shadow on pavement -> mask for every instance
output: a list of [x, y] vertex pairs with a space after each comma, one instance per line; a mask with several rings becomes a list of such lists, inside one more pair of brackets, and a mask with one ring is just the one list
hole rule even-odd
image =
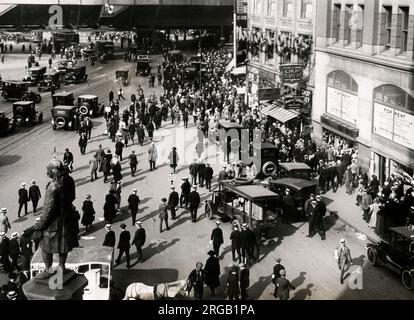
[[[307, 297], [311, 297], [312, 295], [312, 293], [311, 288], [314, 286], [312, 285], [314, 284], [310, 283], [308, 284], [307, 284], [306, 288], [305, 288], [295, 291], [291, 300], [306, 300]], [[293, 283], [292, 284], [294, 287]]]
[[5, 166], [13, 164], [19, 161], [22, 157], [18, 155], [2, 155], [4, 156], [0, 156], [0, 167], [3, 166]]

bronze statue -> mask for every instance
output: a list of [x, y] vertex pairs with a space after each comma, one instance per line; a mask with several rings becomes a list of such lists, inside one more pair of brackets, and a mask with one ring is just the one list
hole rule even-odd
[[54, 159], [47, 165], [47, 174], [52, 180], [48, 183], [45, 194], [42, 214], [39, 221], [32, 227], [33, 231], [41, 231], [43, 235], [40, 245], [42, 249], [42, 255], [45, 265], [45, 270], [36, 276], [37, 279], [46, 279], [52, 276], [53, 254], [59, 254], [59, 263], [58, 267], [63, 274], [66, 272], [65, 265], [68, 253], [77, 245], [76, 241], [78, 236], [74, 223], [74, 208], [72, 204], [74, 197], [74, 184], [71, 184], [72, 178], [69, 179], [65, 169], [61, 161]]

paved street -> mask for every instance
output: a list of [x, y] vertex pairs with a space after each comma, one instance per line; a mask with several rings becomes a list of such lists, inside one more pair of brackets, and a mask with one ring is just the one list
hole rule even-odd
[[[178, 220], [170, 221], [171, 230], [160, 234], [157, 208], [161, 198], [170, 194], [168, 176], [171, 172], [166, 160], [172, 145], [177, 146], [180, 157], [179, 171], [175, 178], [175, 185], [179, 189], [181, 177], [188, 176], [188, 167], [194, 156], [196, 131], [193, 125], [185, 130], [181, 126], [172, 125], [167, 121], [155, 135], [159, 156], [157, 169], [150, 173], [147, 158], [148, 142], [142, 147], [136, 145], [125, 148], [123, 165], [123, 186], [121, 211], [112, 228], [119, 236], [121, 222], [127, 223], [129, 231], [134, 232], [128, 212], [126, 199], [133, 187], [137, 188], [141, 199], [139, 218], [147, 232], [147, 242], [144, 247], [144, 263], [134, 265], [132, 269], [126, 269], [125, 261], [113, 270], [115, 285], [123, 290], [131, 282], [143, 282], [149, 285], [186, 278], [197, 261], [206, 261], [211, 231], [214, 226], [214, 220], [210, 221], [201, 214], [201, 220], [194, 224], [190, 222], [190, 213], [182, 209], [178, 210]], [[313, 239], [306, 238], [308, 224], [280, 225], [278, 239], [265, 247], [262, 254], [262, 260], [251, 267], [251, 286], [248, 293], [252, 299], [272, 299], [273, 287], [270, 277], [275, 258], [279, 256], [287, 270], [287, 277], [297, 289], [290, 294], [293, 300], [316, 299], [413, 299], [414, 295], [403, 288], [398, 276], [384, 269], [370, 267], [365, 261], [365, 238], [333, 216], [326, 219], [329, 228], [326, 241], [321, 241], [317, 234]], [[75, 155], [73, 178], [77, 187], [77, 198], [74, 204], [80, 210], [86, 193], [91, 193], [97, 215], [93, 230], [87, 234], [82, 231], [81, 236], [89, 236], [90, 240], [80, 239], [81, 246], [100, 245], [105, 234], [103, 216], [104, 197], [110, 186], [103, 183], [102, 175], [93, 184], [89, 180], [88, 162], [99, 144], [114, 151], [113, 144], [104, 134], [105, 126], [102, 116], [93, 120], [95, 126], [85, 156], [81, 156], [77, 145], [78, 137], [76, 133], [68, 131], [52, 131], [50, 124], [50, 93], [44, 93], [39, 109], [44, 112], [44, 122], [31, 128], [18, 128], [16, 132], [0, 140], [0, 205], [8, 208], [13, 231], [20, 232], [34, 223], [35, 217], [31, 211], [28, 216], [17, 219], [17, 191], [21, 181], [29, 184], [32, 179], [36, 179], [44, 194], [47, 181], [45, 165], [53, 157], [53, 148], [56, 147], [56, 157], [61, 160], [64, 148], [68, 147]], [[66, 88], [77, 96], [82, 93], [97, 94], [101, 103], [107, 103], [109, 89], [114, 87], [114, 70], [124, 65], [123, 61], [117, 60], [104, 65], [88, 66], [89, 80], [87, 84], [74, 85]], [[346, 238], [354, 260], [352, 270], [362, 267], [363, 289], [353, 290], [339, 283], [339, 274], [333, 252], [340, 238]], [[231, 259], [229, 224], [222, 224], [226, 241], [222, 248], [224, 256], [221, 261], [222, 273], [218, 299], [224, 298], [225, 270]], [[127, 100], [139, 83], [147, 95], [153, 90], [158, 97], [162, 88], [148, 88], [147, 79], [133, 77], [133, 82], [123, 89]], [[138, 175], [131, 178], [126, 158], [131, 149], [135, 149], [139, 158]], [[216, 174], [220, 169], [220, 163], [215, 163], [216, 157], [215, 146], [210, 144], [207, 154]], [[202, 200], [209, 199], [211, 195], [201, 187], [200, 192]], [[0, 110], [8, 110], [12, 103], [0, 103]], [[15, 64], [21, 69], [20, 58], [16, 56]], [[331, 207], [335, 202], [335, 195], [328, 194], [332, 201]], [[355, 210], [355, 215], [360, 216], [358, 209], [353, 207], [347, 210]], [[132, 247], [132, 260], [136, 259], [135, 249]], [[156, 64], [160, 57], [155, 57], [152, 64]], [[121, 102], [121, 106], [127, 106], [129, 101]], [[15, 74], [21, 71], [10, 69]], [[345, 206], [342, 200], [338, 207]], [[204, 213], [201, 207], [199, 214]]]

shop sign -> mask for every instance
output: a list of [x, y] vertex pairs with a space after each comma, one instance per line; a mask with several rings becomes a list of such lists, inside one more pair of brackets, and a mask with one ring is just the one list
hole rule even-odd
[[259, 101], [268, 100], [275, 100], [280, 98], [280, 88], [269, 88], [265, 89], [258, 89], [258, 97]]
[[301, 88], [300, 92], [302, 97], [303, 97], [303, 101], [305, 106], [311, 104], [312, 98], [312, 91], [304, 88]]
[[247, 0], [237, 0], [237, 4], [236, 11], [237, 15], [246, 15], [246, 19], [247, 17], [247, 7], [248, 3]]
[[356, 95], [330, 87], [328, 87], [327, 94], [327, 112], [337, 117], [349, 122], [353, 124], [357, 124], [358, 112], [358, 98]]
[[404, 112], [398, 110], [394, 110], [394, 141], [402, 145], [411, 149], [414, 149], [414, 116]]
[[291, 83], [302, 81], [303, 77], [303, 67], [302, 65], [292, 64], [286, 64], [284, 65], [280, 65], [279, 69], [280, 73], [280, 79], [282, 83], [288, 82]]
[[304, 106], [304, 100], [305, 98], [301, 96], [296, 96], [292, 97], [285, 97], [284, 100], [284, 107], [287, 109], [302, 109]]

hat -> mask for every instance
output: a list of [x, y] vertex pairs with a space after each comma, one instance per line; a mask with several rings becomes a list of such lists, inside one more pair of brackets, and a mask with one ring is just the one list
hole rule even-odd
[[410, 210], [414, 210], [414, 206], [412, 206], [411, 205]]
[[36, 184], [36, 180], [32, 180], [31, 182], [32, 184]]
[[242, 226], [242, 228], [247, 228], [248, 227], [247, 223], [243, 223]]
[[321, 199], [321, 195], [316, 195], [316, 199]]
[[315, 194], [311, 193], [310, 196], [311, 197], [315, 197]]
[[184, 177], [180, 179], [184, 180], [188, 180], [190, 178], [186, 177]]
[[142, 222], [140, 221], [136, 221], [136, 223], [134, 224], [138, 225], [142, 225]]
[[111, 229], [111, 224], [106, 224], [105, 227], [108, 231], [109, 230]]
[[135, 150], [131, 150], [131, 153], [135, 153]]
[[279, 263], [281, 262], [281, 258], [276, 258], [275, 261]]
[[197, 188], [197, 186], [195, 184], [192, 188], [196, 190]]
[[215, 252], [213, 250], [209, 250], [207, 254], [210, 255], [215, 255]]
[[290, 193], [292, 191], [288, 188], [286, 188], [285, 191], [286, 193]]
[[13, 238], [17, 238], [18, 237], [18, 233], [17, 232], [13, 232], [11, 236]]
[[317, 204], [317, 201], [316, 200], [312, 200], [311, 203], [312, 204]]
[[170, 188], [174, 190], [175, 188], [175, 186], [171, 186]]
[[1, 208], [1, 213], [7, 213], [7, 208]]
[[214, 223], [216, 223], [216, 225], [220, 225], [222, 223], [218, 220]]
[[22, 184], [21, 182], [21, 185], [22, 187], [27, 185], [26, 184], [24, 181]]
[[279, 274], [282, 276], [286, 276], [286, 272], [283, 268], [282, 270], [280, 270]]
[[88, 193], [86, 196], [86, 199], [90, 199], [91, 197], [90, 193], [89, 195]]
[[7, 298], [10, 300], [16, 300], [17, 298], [17, 293], [14, 291], [9, 291], [7, 294]]
[[41, 219], [42, 218], [38, 217], [34, 220], [37, 222], [41, 220]]
[[166, 198], [162, 198], [161, 200], [162, 202], [166, 202], [168, 200]]
[[7, 233], [3, 231], [1, 232], [0, 233], [0, 237], [4, 237], [6, 234]]
[[133, 188], [133, 190], [131, 190], [135, 193], [138, 191], [137, 188]]
[[245, 268], [245, 264], [243, 263], [242, 263], [238, 266], [241, 268]]
[[124, 223], [123, 223], [119, 226], [123, 229], [127, 228], [126, 227], [126, 224]]
[[345, 243], [346, 242], [345, 239], [341, 238], [343, 239], [340, 239], [340, 243]]

